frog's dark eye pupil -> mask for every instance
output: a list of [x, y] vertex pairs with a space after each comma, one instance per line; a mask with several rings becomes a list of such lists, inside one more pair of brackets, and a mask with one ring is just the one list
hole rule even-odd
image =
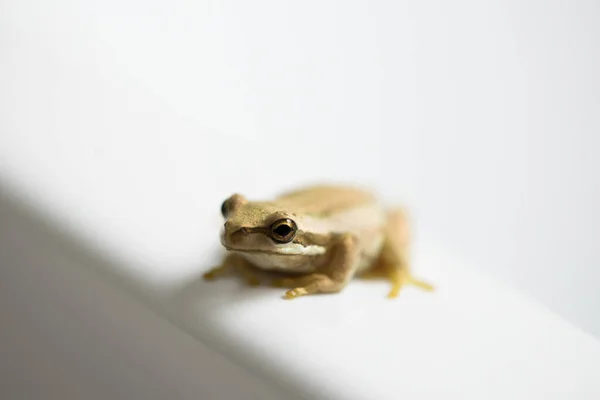
[[284, 237], [291, 233], [292, 232], [292, 228], [287, 225], [283, 225], [283, 224], [275, 228], [274, 231], [277, 235]]
[[271, 237], [275, 242], [280, 243], [287, 243], [291, 242], [294, 238], [296, 234], [297, 228], [295, 222], [290, 219], [284, 219], [277, 221], [271, 225]]
[[224, 201], [221, 206], [221, 213], [225, 218], [227, 215], [227, 201]]

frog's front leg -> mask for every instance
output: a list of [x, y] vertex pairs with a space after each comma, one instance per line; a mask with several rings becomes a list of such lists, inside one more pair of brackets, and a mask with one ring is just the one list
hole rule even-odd
[[332, 293], [341, 291], [352, 278], [357, 270], [359, 258], [359, 248], [357, 238], [349, 234], [345, 234], [340, 236], [331, 249], [331, 257], [328, 264], [322, 268], [317, 272], [294, 278], [289, 278], [279, 282], [287, 286], [296, 286], [285, 293], [284, 299], [293, 299], [300, 296], [319, 293]]
[[225, 276], [233, 269], [242, 276], [247, 284], [251, 286], [256, 286], [260, 285], [260, 281], [254, 271], [252, 266], [242, 257], [233, 253], [234, 254], [229, 254], [224, 258], [219, 266], [215, 267], [202, 275], [205, 280], [214, 280], [219, 277]]

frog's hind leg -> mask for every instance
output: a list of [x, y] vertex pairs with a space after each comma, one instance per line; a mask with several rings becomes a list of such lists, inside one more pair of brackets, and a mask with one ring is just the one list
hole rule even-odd
[[433, 291], [433, 285], [415, 278], [411, 273], [409, 258], [410, 233], [408, 221], [405, 212], [399, 208], [388, 212], [388, 221], [385, 232], [385, 239], [380, 258], [370, 273], [366, 276], [367, 278], [377, 276], [384, 277], [391, 282], [391, 289], [387, 297], [394, 298], [398, 296], [402, 288], [408, 285], [412, 285], [428, 291]]

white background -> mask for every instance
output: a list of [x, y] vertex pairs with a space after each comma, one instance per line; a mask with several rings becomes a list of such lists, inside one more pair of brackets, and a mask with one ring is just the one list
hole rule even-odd
[[[389, 327], [378, 346], [385, 347], [399, 330], [413, 341], [412, 353], [394, 345], [395, 354], [407, 355], [401, 364], [363, 346], [351, 347], [369, 361], [399, 368], [414, 378], [404, 393], [434, 394], [438, 387], [466, 397], [459, 384], [474, 379], [470, 397], [540, 394], [553, 385], [555, 395], [582, 398], [597, 393], [598, 349], [592, 340], [533, 307], [511, 291], [467, 272], [470, 267], [508, 282], [589, 332], [600, 335], [599, 163], [595, 157], [600, 146], [600, 33], [596, 26], [600, 12], [597, 2], [498, 1], [494, 4], [472, 1], [250, 1], [14, 1], [0, 4], [0, 191], [26, 200], [32, 216], [57, 230], [67, 229], [73, 243], [56, 247], [86, 249], [103, 261], [94, 267], [133, 289], [147, 289], [158, 302], [178, 288], [191, 287], [193, 300], [179, 317], [199, 334], [208, 324], [223, 341], [236, 329], [233, 345], [263, 353], [266, 343], [303, 353], [320, 351], [319, 341], [346, 326], [358, 327], [352, 337], [373, 338], [368, 327]], [[259, 200], [302, 183], [340, 181], [370, 185], [391, 203], [406, 204], [415, 219], [421, 264], [416, 269], [442, 286], [439, 297], [406, 296], [403, 302], [381, 306], [372, 286], [354, 284], [348, 295], [294, 304], [295, 315], [267, 294], [233, 305], [233, 286], [196, 286], [197, 275], [217, 261], [220, 202], [234, 191]], [[78, 275], [59, 258], [53, 261], [20, 224], [4, 220], [1, 282], [14, 285], [4, 291], [20, 309], [43, 314], [53, 298], [64, 318], [70, 306], [80, 309], [77, 319], [83, 324], [93, 302], [77, 302]], [[365, 399], [374, 387], [394, 399], [397, 384], [393, 369], [353, 376], [361, 367], [339, 341], [321, 353], [323, 360], [349, 360], [319, 383], [323, 392], [340, 393], [338, 383], [353, 380], [346, 393]], [[290, 346], [294, 325], [269, 325], [295, 316], [313, 324], [305, 341]], [[23, 327], [53, 329], [60, 319], [47, 320], [4, 313]], [[57, 348], [87, 348], [97, 337], [81, 334], [70, 344], [56, 328]], [[279, 369], [306, 379], [325, 364], [286, 365]], [[152, 324], [124, 313], [107, 321], [118, 326]], [[265, 352], [262, 361], [289, 362], [295, 353]], [[151, 381], [146, 390], [169, 387], [147, 376], [134, 375], [131, 381]], [[419, 355], [419, 346], [441, 357], [434, 367]], [[165, 384], [175, 386], [189, 378], [172, 371]], [[152, 350], [139, 345], [138, 351], [174, 357], [175, 350]], [[13, 200], [2, 199], [3, 215], [12, 215]], [[5, 335], [20, 339], [21, 331], [12, 325]], [[181, 340], [171, 331], [161, 343]], [[137, 359], [138, 365], [150, 364], [151, 356]], [[65, 286], [74, 293], [56, 298]], [[85, 270], [89, 263], [85, 258], [76, 265]], [[108, 301], [107, 310], [122, 307]], [[263, 386], [253, 388], [259, 397]]]

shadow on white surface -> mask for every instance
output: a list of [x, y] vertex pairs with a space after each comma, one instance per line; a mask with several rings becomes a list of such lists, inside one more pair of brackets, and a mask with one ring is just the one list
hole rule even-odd
[[277, 382], [266, 381], [252, 372], [241, 368], [213, 349], [175, 326], [157, 312], [161, 295], [158, 290], [128, 276], [114, 262], [72, 234], [13, 195], [4, 187], [0, 187], [0, 358], [0, 398], [38, 398], [63, 400], [78, 399], [163, 399], [176, 397], [182, 399], [262, 399], [303, 398], [291, 388], [282, 389]]

